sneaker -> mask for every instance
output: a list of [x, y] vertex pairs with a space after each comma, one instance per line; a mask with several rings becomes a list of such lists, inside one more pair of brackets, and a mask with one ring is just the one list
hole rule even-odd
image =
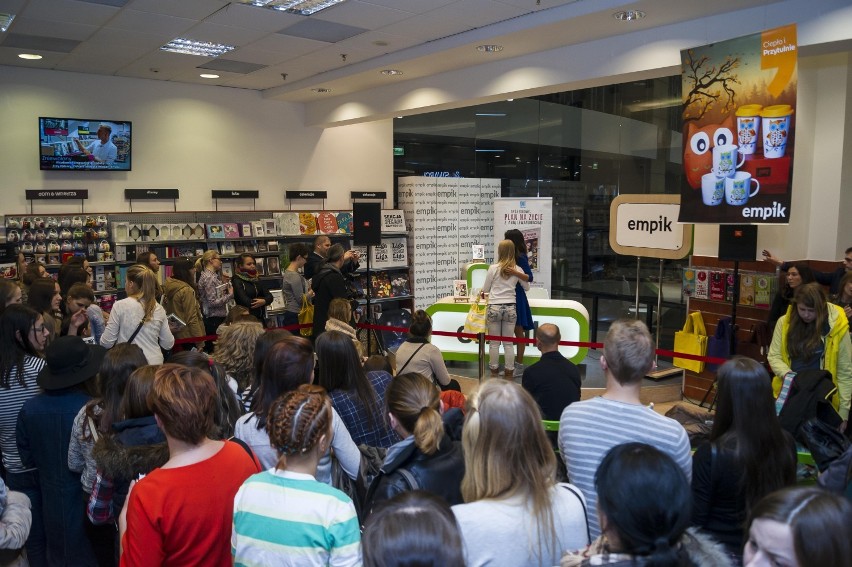
[[518, 376], [522, 376], [524, 371], [525, 367], [524, 365], [520, 363], [515, 363], [514, 368], [513, 375], [517, 377]]

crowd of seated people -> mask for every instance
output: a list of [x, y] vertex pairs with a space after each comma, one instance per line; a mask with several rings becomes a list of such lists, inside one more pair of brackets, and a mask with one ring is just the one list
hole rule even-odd
[[[87, 340], [85, 309], [66, 311], [65, 318], [78, 317], [64, 332], [52, 289], [34, 280], [27, 291], [37, 299], [43, 286], [48, 302], [33, 309], [11, 293], [0, 318], [0, 439], [5, 481], [0, 487], [0, 564], [59, 565], [416, 565], [477, 566], [630, 565], [677, 566], [844, 565], [852, 559], [852, 505], [844, 496], [819, 487], [795, 487], [795, 442], [777, 423], [770, 377], [764, 368], [750, 359], [734, 358], [719, 368], [717, 417], [709, 442], [692, 454], [684, 428], [639, 402], [640, 379], [654, 366], [654, 344], [643, 322], [619, 321], [610, 326], [600, 361], [608, 383], [601, 397], [569, 403], [562, 413], [556, 451], [545, 433], [538, 399], [510, 378], [494, 378], [469, 391], [461, 409], [442, 402], [441, 379], [408, 370], [394, 377], [392, 363], [373, 360], [366, 370], [349, 333], [329, 329], [311, 341], [246, 320], [226, 327], [211, 356], [197, 350], [169, 353], [171, 329], [151, 300], [150, 274], [140, 267], [125, 310], [143, 319], [108, 322], [103, 347]], [[557, 459], [564, 460], [570, 482], [556, 482]]]

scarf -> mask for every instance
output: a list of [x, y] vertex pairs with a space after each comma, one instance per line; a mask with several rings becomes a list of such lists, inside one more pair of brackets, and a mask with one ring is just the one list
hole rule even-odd
[[256, 269], [252, 270], [244, 270], [241, 268], [237, 268], [236, 276], [245, 281], [255, 282], [255, 284], [258, 280], [258, 273]]

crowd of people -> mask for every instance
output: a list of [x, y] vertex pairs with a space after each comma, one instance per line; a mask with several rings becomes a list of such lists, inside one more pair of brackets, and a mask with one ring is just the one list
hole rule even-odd
[[[838, 387], [833, 403], [844, 431], [849, 409], [849, 326], [843, 307], [830, 303], [817, 283], [795, 282], [790, 307], [779, 317], [769, 357], [775, 382], [760, 363], [734, 356], [718, 369], [717, 409], [710, 438], [693, 453], [684, 427], [641, 403], [641, 381], [655, 365], [653, 340], [643, 322], [622, 319], [610, 325], [599, 360], [607, 385], [603, 395], [582, 401], [579, 370], [558, 352], [559, 328], [545, 322], [534, 331], [541, 360], [528, 366], [514, 362], [511, 341], [504, 342], [505, 372], [499, 373], [499, 344], [490, 351], [492, 378], [464, 396], [430, 340], [431, 320], [424, 311], [414, 312], [409, 337], [394, 360], [368, 358], [350, 331], [351, 308], [333, 289], [356, 259], [320, 240], [312, 253], [303, 244], [292, 249], [288, 306], [301, 305], [301, 296], [327, 301], [325, 319], [310, 339], [262, 324], [266, 295], [258, 286], [250, 258], [241, 259], [236, 282], [222, 278], [219, 254], [209, 251], [196, 263], [180, 260], [162, 288], [157, 285], [158, 260], [149, 256], [127, 270], [126, 296], [107, 314], [93, 309], [85, 264], [62, 269], [59, 282], [38, 274], [23, 287], [0, 281], [0, 439], [5, 482], [0, 485], [0, 563], [23, 565], [342, 565], [543, 566], [612, 565], [683, 566], [844, 565], [852, 558], [852, 504], [847, 497], [819, 487], [796, 487], [796, 440], [781, 426], [776, 409], [778, 395], [797, 374], [816, 368], [829, 370]], [[508, 238], [498, 245], [498, 260], [488, 273], [485, 291], [492, 296], [487, 321], [496, 336], [526, 336], [526, 317], [514, 294], [530, 284], [520, 245]], [[541, 420], [559, 421], [558, 433], [548, 438]], [[314, 259], [312, 283], [298, 273]], [[194, 339], [175, 347], [175, 337]]]

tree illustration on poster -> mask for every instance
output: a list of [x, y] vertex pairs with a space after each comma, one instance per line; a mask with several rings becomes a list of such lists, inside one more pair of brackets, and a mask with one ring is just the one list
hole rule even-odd
[[688, 223], [739, 224], [763, 223], [786, 224], [790, 216], [797, 88], [797, 46], [796, 25], [791, 25], [752, 35], [682, 51], [682, 93], [683, 173], [679, 222]]

